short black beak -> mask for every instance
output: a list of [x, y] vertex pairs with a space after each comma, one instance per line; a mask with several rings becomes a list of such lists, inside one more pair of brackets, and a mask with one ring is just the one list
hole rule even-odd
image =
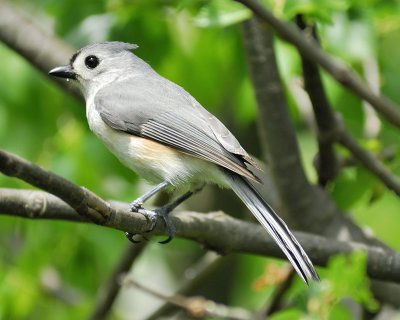
[[76, 74], [74, 73], [69, 65], [64, 65], [66, 66], [61, 66], [54, 68], [53, 69], [49, 71], [49, 75], [55, 76], [55, 77], [71, 79], [76, 80]]

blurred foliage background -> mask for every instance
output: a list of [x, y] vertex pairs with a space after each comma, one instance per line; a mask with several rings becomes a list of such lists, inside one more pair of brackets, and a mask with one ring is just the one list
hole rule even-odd
[[[203, 1], [199, 0], [102, 0], [98, 1], [58, 0], [13, 1], [28, 12], [35, 22], [77, 48], [93, 42], [116, 40], [139, 44], [135, 53], [148, 62], [161, 74], [181, 85], [208, 109], [222, 119], [250, 153], [261, 157], [255, 125], [257, 115], [255, 101], [247, 70], [239, 23], [251, 16], [250, 11], [230, 0]], [[31, 221], [1, 216], [0, 228], [0, 319], [79, 319], [87, 317], [93, 307], [97, 291], [118, 259], [127, 241], [120, 232], [94, 226], [63, 222]], [[136, 175], [123, 167], [88, 129], [83, 106], [52, 83], [49, 79], [4, 45], [0, 45], [0, 147], [26, 158], [108, 199], [131, 201], [141, 194], [146, 187]], [[263, 2], [281, 19], [292, 20], [297, 13], [318, 24], [323, 49], [349, 63], [364, 78], [375, 69], [378, 75], [374, 86], [395, 101], [400, 103], [400, 65], [397, 60], [400, 55], [400, 0], [270, 0]], [[322, 315], [332, 319], [352, 319], [351, 310], [341, 301], [350, 297], [372, 311], [378, 307], [370, 295], [365, 275], [365, 256], [356, 255], [350, 258], [338, 257], [321, 274], [329, 285], [307, 289], [297, 278], [287, 295], [292, 307], [276, 314], [272, 319], [316, 319]], [[340, 208], [352, 215], [357, 222], [395, 249], [400, 250], [398, 232], [400, 223], [398, 198], [361, 166], [355, 165], [344, 170], [329, 186], [329, 190]], [[226, 257], [198, 292], [221, 303], [253, 309], [260, 308], [272, 294], [276, 285], [254, 286], [258, 278], [265, 276], [265, 266], [273, 260], [258, 257], [233, 255]], [[323, 73], [325, 87], [332, 104], [342, 115], [351, 133], [369, 150], [379, 155], [389, 152], [392, 156], [384, 162], [395, 174], [400, 174], [399, 133], [391, 126], [367, 115], [363, 102]], [[204, 252], [198, 245], [184, 240], [176, 239], [165, 247], [151, 241], [131, 272], [150, 287], [171, 293], [180, 286], [190, 266], [200, 259]], [[296, 49], [277, 39], [276, 48], [280, 70], [302, 154], [304, 167], [310, 180], [316, 182], [313, 160], [317, 151], [312, 115], [309, 105], [301, 99], [301, 65]], [[162, 303], [134, 289], [124, 289], [115, 305], [112, 319], [143, 319]], [[228, 212], [237, 211], [238, 202], [230, 192], [216, 193], [207, 190], [189, 203], [193, 208], [205, 211], [222, 208]], [[23, 182], [0, 175], [1, 187], [31, 188]], [[59, 285], [59, 295], [49, 289], [48, 281]], [[366, 126], [370, 119], [378, 121], [372, 129]], [[346, 151], [339, 149], [339, 153], [347, 157]]]

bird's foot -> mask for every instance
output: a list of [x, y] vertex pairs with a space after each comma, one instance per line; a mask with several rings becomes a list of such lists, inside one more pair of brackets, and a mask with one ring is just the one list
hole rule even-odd
[[129, 208], [131, 212], [139, 212], [140, 209], [143, 209], [142, 204], [143, 206], [143, 202], [139, 200], [141, 198], [137, 199], [130, 203], [130, 204]]
[[159, 243], [164, 244], [169, 243], [173, 238], [176, 232], [176, 229], [169, 215], [170, 211], [171, 213], [171, 209], [168, 205], [156, 209], [154, 212], [155, 212], [156, 217], [161, 217], [163, 220], [165, 224], [168, 234], [168, 238], [162, 241], [159, 241]]
[[134, 239], [134, 237], [136, 234], [128, 232], [124, 232], [125, 237], [131, 242], [135, 244], [141, 243], [141, 241], [139, 240]]
[[[147, 210], [142, 207], [142, 203], [135, 201], [133, 201], [130, 206], [130, 211], [140, 213], [145, 216], [146, 219], [151, 222], [150, 228], [145, 232], [150, 232], [154, 230], [155, 226], [156, 226], [158, 217], [162, 218], [166, 226], [168, 234], [168, 238], [158, 243], [165, 244], [169, 242], [173, 239], [176, 232], [176, 228], [173, 224], [169, 214], [172, 211], [170, 206], [167, 205], [153, 210]], [[130, 233], [125, 231], [126, 238], [133, 243], [139, 243], [142, 241], [134, 239], [135, 234]]]
[[[131, 203], [129, 207], [131, 212], [135, 212], [143, 214], [146, 218], [147, 219], [151, 221], [151, 227], [150, 231], [154, 229], [156, 222], [157, 219], [153, 211], [147, 210], [142, 207], [143, 203], [140, 198], [135, 200]], [[139, 240], [133, 239], [136, 234], [128, 232], [124, 232], [125, 235], [127, 239], [131, 242], [135, 244], [142, 242]], [[142, 236], [146, 241], [147, 239], [148, 238]]]

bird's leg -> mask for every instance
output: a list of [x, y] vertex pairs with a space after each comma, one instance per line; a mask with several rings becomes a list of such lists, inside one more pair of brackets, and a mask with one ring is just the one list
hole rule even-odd
[[[168, 232], [168, 238], [165, 240], [159, 242], [159, 243], [164, 244], [170, 242], [173, 238], [176, 232], [176, 229], [172, 222], [170, 217], [169, 214], [171, 212], [178, 206], [189, 198], [194, 194], [202, 190], [204, 186], [204, 183], [202, 186], [192, 191], [189, 191], [179, 197], [173, 201], [161, 207], [154, 210], [156, 216], [160, 216], [164, 221], [166, 228]], [[153, 229], [155, 226], [154, 224]]]
[[170, 182], [166, 181], [163, 181], [152, 189], [147, 192], [143, 195], [135, 200], [130, 204], [130, 210], [133, 212], [138, 212], [138, 210], [143, 208], [142, 206], [145, 201], [146, 201], [157, 193], [161, 190], [170, 185]]
[[[152, 227], [147, 231], [150, 232], [155, 228], [157, 222], [157, 218], [161, 217], [165, 223], [168, 234], [168, 239], [158, 242], [164, 244], [170, 242], [173, 238], [175, 234], [176, 229], [171, 220], [168, 214], [178, 206], [189, 198], [194, 194], [202, 190], [205, 184], [194, 190], [187, 192], [179, 197], [173, 201], [153, 211], [144, 209], [140, 205], [139, 207], [135, 207], [137, 211], [145, 216], [149, 220], [152, 222]], [[141, 199], [145, 198], [146, 200], [157, 192], [163, 188], [162, 183], [140, 198]], [[133, 239], [134, 234], [126, 232], [125, 233], [126, 236], [131, 242], [136, 243], [140, 242], [140, 241]], [[155, 193], [151, 191], [156, 190]], [[168, 183], [164, 187], [168, 185], [170, 184]], [[136, 199], [133, 203], [136, 203]]]
[[[147, 210], [142, 207], [143, 203], [156, 194], [161, 190], [170, 185], [170, 182], [166, 181], [163, 181], [163, 182], [159, 184], [149, 191], [145, 193], [145, 194], [133, 201], [130, 205], [130, 210], [133, 212], [139, 212], [143, 214], [147, 219], [151, 221], [152, 225], [151, 230], [154, 228], [157, 220], [157, 216], [153, 211]], [[125, 236], [126, 236], [128, 240], [134, 243], [138, 243], [141, 242], [132, 238], [136, 235], [128, 232], [125, 232]]]

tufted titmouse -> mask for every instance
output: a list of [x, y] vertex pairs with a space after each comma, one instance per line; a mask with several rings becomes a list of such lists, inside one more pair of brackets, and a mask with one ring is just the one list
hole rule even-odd
[[[302, 279], [307, 283], [311, 280], [319, 281], [319, 277], [307, 255], [286, 225], [251, 185], [248, 180], [260, 181], [248, 168], [247, 164], [257, 166], [256, 162], [250, 157], [230, 131], [215, 117], [206, 110], [188, 93], [181, 87], [157, 74], [150, 66], [131, 52], [137, 45], [119, 42], [107, 42], [87, 46], [76, 52], [72, 57], [68, 65], [54, 68], [48, 74], [58, 77], [77, 80], [81, 86], [86, 102], [86, 114], [90, 128], [120, 160], [124, 164], [141, 175], [147, 180], [158, 185], [148, 193], [133, 202], [131, 206], [132, 210], [143, 212], [154, 219], [150, 211], [141, 210], [143, 202], [162, 189], [169, 186], [176, 187], [186, 185], [190, 191], [182, 197], [181, 201], [189, 196], [197, 189], [206, 183], [213, 183], [233, 190], [278, 244]], [[174, 228], [168, 216], [168, 210], [155, 212], [164, 217], [171, 238], [174, 232]]]

